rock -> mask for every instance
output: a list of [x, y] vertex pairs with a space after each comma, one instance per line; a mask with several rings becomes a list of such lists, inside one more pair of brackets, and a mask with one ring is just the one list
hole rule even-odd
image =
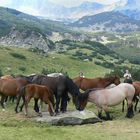
[[92, 123], [92, 124], [97, 122], [101, 122], [101, 121], [93, 112], [88, 110], [85, 110], [81, 112], [79, 111], [69, 111], [65, 113], [60, 114], [56, 116], [50, 116], [48, 112], [44, 112], [43, 115], [43, 117], [38, 117], [34, 119], [38, 122], [46, 122], [53, 125], [79, 125]]

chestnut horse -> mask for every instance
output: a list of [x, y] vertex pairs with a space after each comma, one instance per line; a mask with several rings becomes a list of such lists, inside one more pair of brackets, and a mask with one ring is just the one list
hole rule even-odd
[[94, 103], [98, 108], [98, 114], [99, 118], [102, 118], [102, 108], [105, 111], [107, 119], [111, 119], [109, 111], [109, 107], [112, 106], [114, 106], [120, 104], [125, 99], [127, 99], [128, 106], [128, 110], [126, 116], [126, 117], [130, 118], [133, 117], [133, 106], [132, 101], [135, 94], [135, 89], [133, 85], [126, 83], [122, 83], [117, 86], [109, 89], [101, 89], [99, 90], [95, 89], [87, 90], [84, 94], [80, 94], [79, 97], [79, 103], [80, 103], [77, 109], [79, 110], [83, 110], [85, 107], [87, 103], [87, 101]]
[[[18, 108], [21, 96], [23, 100], [22, 108], [25, 104], [25, 114], [28, 115], [28, 104], [32, 98], [36, 99], [40, 99], [41, 101], [41, 108], [42, 106], [42, 102], [44, 102], [49, 105], [48, 108], [48, 110], [51, 116], [55, 115], [54, 114], [54, 107], [53, 109], [54, 103], [54, 99], [52, 91], [46, 86], [39, 85], [35, 84], [29, 84], [25, 86], [26, 87], [21, 88], [20, 93], [17, 100], [17, 103], [15, 111], [18, 112]], [[42, 113], [40, 109], [40, 112], [39, 112], [42, 117]]]
[[108, 77], [102, 78], [98, 77], [100, 78], [94, 78], [92, 79], [81, 77], [80, 76], [73, 79], [73, 80], [76, 85], [81, 89], [84, 91], [88, 89], [97, 88], [105, 88], [111, 84], [115, 84], [116, 85], [120, 84], [120, 78], [117, 76]]
[[[137, 105], [139, 100], [140, 94], [140, 82], [138, 81], [134, 82], [133, 81], [133, 85], [135, 88], [135, 92], [134, 101], [135, 103], [134, 110], [137, 111]], [[125, 101], [123, 101], [122, 108], [122, 112], [124, 112], [124, 109]], [[140, 113], [140, 110], [139, 111]]]
[[28, 79], [24, 77], [17, 77], [19, 78], [4, 79], [0, 79], [0, 87], [1, 101], [1, 105], [4, 111], [5, 109], [4, 102], [6, 97], [9, 96], [17, 96], [17, 95], [19, 92], [20, 88], [30, 83], [30, 81], [28, 81]]

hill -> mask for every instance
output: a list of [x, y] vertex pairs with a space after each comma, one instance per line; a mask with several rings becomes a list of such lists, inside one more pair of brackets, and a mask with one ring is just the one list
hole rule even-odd
[[100, 31], [117, 32], [129, 32], [140, 31], [140, 22], [120, 13], [121, 12], [117, 12], [111, 11], [113, 12], [106, 12], [91, 16], [85, 16], [80, 19], [77, 21], [69, 25], [71, 26], [80, 28], [89, 31]]
[[0, 7], [0, 43], [3, 45], [19, 46], [28, 47], [36, 47], [44, 50], [47, 51], [55, 47], [54, 44], [49, 38], [54, 32], [58, 32], [62, 34], [68, 33], [73, 34], [75, 35], [76, 33], [71, 30], [67, 29], [62, 23], [38, 18], [30, 15], [25, 14], [16, 10], [5, 8]]

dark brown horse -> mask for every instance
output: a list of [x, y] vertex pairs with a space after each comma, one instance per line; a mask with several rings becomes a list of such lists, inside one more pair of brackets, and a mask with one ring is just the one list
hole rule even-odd
[[[56, 105], [55, 112], [58, 113], [59, 111], [59, 107], [60, 101], [61, 99], [61, 110], [62, 112], [66, 111], [68, 98], [68, 92], [72, 95], [74, 104], [75, 104], [76, 107], [77, 103], [78, 99], [77, 101], [78, 94], [81, 92], [79, 92], [79, 88], [74, 83], [68, 76], [60, 75], [56, 77], [51, 77], [44, 75], [37, 75], [33, 78], [32, 83], [34, 83], [47, 86], [48, 87], [52, 90], [55, 96], [56, 101]], [[34, 109], [36, 110], [37, 113], [39, 111], [38, 104], [37, 105], [38, 100], [35, 100], [35, 105]]]
[[17, 95], [19, 92], [20, 88], [30, 83], [30, 81], [28, 81], [28, 79], [24, 77], [17, 77], [19, 78], [4, 79], [0, 79], [0, 87], [1, 101], [1, 105], [4, 111], [5, 108], [4, 103], [6, 97], [9, 96], [17, 96]]
[[[41, 101], [41, 108], [42, 106], [42, 102], [44, 102], [49, 105], [48, 108], [48, 110], [51, 116], [55, 115], [54, 114], [54, 107], [53, 109], [54, 103], [54, 99], [52, 91], [46, 86], [39, 85], [35, 84], [29, 84], [25, 86], [26, 87], [21, 88], [20, 93], [17, 100], [16, 111], [17, 113], [19, 103], [21, 96], [23, 99], [23, 101], [22, 108], [25, 104], [25, 112], [27, 116], [28, 114], [28, 104], [32, 98], [36, 99], [40, 99]], [[39, 113], [41, 114], [42, 117], [42, 114], [41, 109]]]
[[115, 84], [116, 85], [120, 84], [120, 78], [117, 76], [108, 77], [102, 78], [98, 77], [100, 78], [94, 78], [92, 79], [81, 77], [80, 76], [73, 79], [73, 80], [76, 85], [81, 89], [84, 91], [88, 89], [97, 88], [105, 88], [111, 84]]
[[[133, 81], [133, 85], [135, 88], [135, 95], [133, 99], [133, 100], [135, 103], [134, 110], [137, 111], [137, 105], [139, 101], [140, 93], [140, 82], [138, 81], [134, 82]], [[122, 108], [122, 112], [124, 112], [124, 109], [125, 101], [123, 101]], [[140, 113], [140, 110], [139, 111]]]

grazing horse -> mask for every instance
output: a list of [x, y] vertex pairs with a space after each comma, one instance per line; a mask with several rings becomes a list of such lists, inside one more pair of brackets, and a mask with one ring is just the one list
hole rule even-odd
[[[42, 102], [44, 102], [49, 105], [48, 108], [48, 110], [51, 116], [55, 115], [54, 114], [54, 107], [53, 109], [54, 103], [54, 99], [52, 91], [46, 86], [39, 85], [35, 84], [30, 84], [26, 85], [27, 86], [21, 88], [20, 93], [17, 100], [17, 103], [15, 111], [18, 112], [18, 107], [21, 96], [23, 99], [23, 101], [22, 108], [25, 104], [25, 114], [28, 115], [28, 103], [30, 102], [31, 98], [38, 99], [42, 100], [41, 101], [41, 108], [42, 106]], [[42, 115], [42, 112], [39, 113]]]
[[[44, 85], [50, 88], [53, 92], [55, 96], [56, 101], [56, 105], [55, 112], [58, 113], [59, 111], [59, 107], [60, 101], [62, 98], [61, 107], [61, 111], [64, 112], [66, 111], [68, 98], [68, 92], [72, 95], [74, 104], [75, 104], [76, 107], [77, 104], [79, 91], [79, 89], [73, 81], [68, 76], [60, 75], [56, 77], [49, 77], [45, 75], [37, 75], [33, 78], [32, 83], [40, 84], [38, 85]], [[38, 100], [35, 100], [35, 104], [34, 108], [37, 113], [39, 111], [38, 104], [37, 105]]]
[[30, 83], [30, 81], [27, 81], [29, 80], [23, 77], [17, 77], [19, 78], [4, 79], [0, 79], [0, 87], [1, 101], [1, 105], [4, 111], [5, 108], [4, 103], [6, 97], [9, 96], [17, 96], [17, 95], [19, 92], [20, 88]]
[[[137, 111], [137, 105], [139, 100], [140, 94], [140, 82], [138, 81], [134, 82], [133, 81], [133, 85], [135, 88], [135, 95], [133, 100], [135, 103], [134, 110]], [[122, 112], [124, 112], [124, 109], [125, 101], [123, 101], [122, 108]], [[139, 111], [140, 113], [140, 110]]]
[[73, 79], [73, 80], [76, 85], [81, 89], [84, 91], [88, 90], [86, 89], [99, 88], [105, 88], [111, 84], [115, 84], [116, 85], [120, 84], [120, 78], [117, 76], [115, 76], [103, 78], [98, 77], [100, 78], [94, 78], [92, 79], [81, 77], [80, 76]]
[[85, 108], [87, 101], [94, 103], [98, 108], [98, 114], [99, 118], [102, 118], [102, 108], [105, 111], [107, 119], [111, 119], [108, 107], [117, 105], [121, 103], [126, 97], [128, 105], [128, 110], [126, 116], [126, 117], [130, 118], [133, 117], [133, 106], [132, 101], [135, 94], [135, 89], [133, 85], [126, 83], [122, 83], [117, 86], [109, 89], [101, 89], [99, 90], [95, 89], [87, 90], [84, 94], [80, 94], [79, 97], [79, 103], [80, 103], [77, 109], [79, 110], [83, 110]]

